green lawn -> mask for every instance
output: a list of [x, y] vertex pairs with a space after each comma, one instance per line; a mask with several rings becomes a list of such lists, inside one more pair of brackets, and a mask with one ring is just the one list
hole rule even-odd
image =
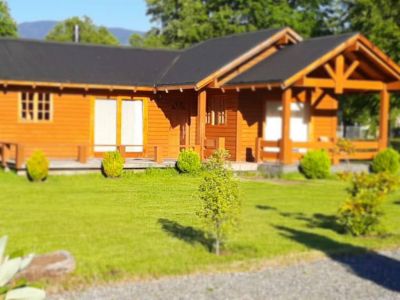
[[345, 197], [345, 183], [333, 180], [323, 181], [258, 181], [242, 180], [239, 185], [243, 204], [243, 219], [240, 230], [230, 240], [225, 255], [218, 257], [208, 251], [206, 238], [200, 228], [200, 224], [195, 214], [198, 204], [193, 196], [200, 179], [168, 173], [160, 174], [130, 174], [119, 180], [108, 180], [99, 175], [53, 176], [45, 183], [34, 184], [11, 173], [0, 173], [1, 204], [0, 233], [9, 235], [10, 240], [9, 251], [22, 250], [28, 252], [42, 253], [62, 249], [70, 250], [77, 259], [78, 269], [70, 280], [88, 283], [96, 281], [155, 276], [221, 269], [231, 269], [238, 266], [246, 266], [279, 256], [320, 249], [325, 252], [352, 251], [364, 248], [376, 248], [400, 246], [400, 193], [393, 195], [385, 207], [386, 211], [385, 225], [390, 235], [384, 238], [355, 238], [339, 234], [332, 217]]

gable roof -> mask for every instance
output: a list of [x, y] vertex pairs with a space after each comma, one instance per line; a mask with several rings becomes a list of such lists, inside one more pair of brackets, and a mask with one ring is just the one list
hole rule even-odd
[[38, 81], [45, 82], [68, 83], [100, 84], [111, 85], [135, 85], [154, 86], [155, 80], [161, 72], [165, 70], [172, 60], [179, 55], [180, 51], [138, 49], [127, 47], [116, 47], [80, 44], [50, 42], [1, 38], [0, 43], [0, 80]]
[[285, 81], [304, 69], [308, 66], [351, 38], [357, 36], [359, 33], [348, 33], [348, 34], [328, 36], [308, 39], [303, 41], [300, 43], [288, 46], [277, 52], [247, 71], [239, 75], [226, 84], [228, 85], [233, 84], [280, 83], [285, 82]]
[[195, 84], [226, 65], [258, 45], [284, 30], [284, 28], [278, 29], [271, 29], [239, 34], [231, 35], [219, 38], [210, 39], [195, 45], [185, 50], [178, 56], [165, 74], [158, 80], [157, 84], [162, 85], [185, 84]]
[[184, 50], [173, 50], [141, 49], [128, 47], [103, 46], [82, 44], [49, 42], [29, 40], [0, 38], [0, 80], [10, 80], [40, 82], [87, 84], [140, 86], [153, 87], [161, 85], [177, 84], [182, 85], [189, 84], [193, 85], [209, 75], [249, 52], [279, 33], [283, 34], [289, 31], [298, 39], [302, 39], [288, 27], [279, 29], [270, 29], [247, 33], [238, 34], [207, 40]]

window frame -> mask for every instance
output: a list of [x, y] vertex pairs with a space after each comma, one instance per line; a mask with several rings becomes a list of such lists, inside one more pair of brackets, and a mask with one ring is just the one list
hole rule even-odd
[[[54, 105], [53, 94], [50, 92], [32, 91], [23, 91], [19, 92], [18, 107], [18, 121], [21, 123], [49, 123], [53, 122], [54, 114]], [[23, 94], [33, 94], [33, 109], [32, 111], [33, 117], [31, 120], [23, 117]], [[48, 108], [49, 119], [39, 119], [39, 114], [43, 114], [43, 117], [48, 111], [43, 108], [39, 112], [39, 104], [46, 105], [46, 101], [42, 100], [39, 100], [39, 94], [44, 95], [48, 95], [49, 99], [49, 110]]]

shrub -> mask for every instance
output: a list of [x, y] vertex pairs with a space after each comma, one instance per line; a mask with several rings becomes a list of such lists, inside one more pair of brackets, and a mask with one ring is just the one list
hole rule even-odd
[[238, 183], [234, 180], [232, 171], [225, 169], [215, 169], [206, 173], [199, 187], [198, 194], [198, 198], [201, 202], [201, 208], [197, 213], [203, 222], [208, 232], [214, 240], [214, 249], [216, 254], [219, 255], [221, 247], [225, 241], [230, 231], [235, 228], [238, 224], [240, 213], [240, 202], [238, 192]]
[[44, 181], [48, 176], [49, 162], [47, 158], [45, 156], [42, 151], [35, 151], [29, 159], [28, 158], [27, 165], [27, 173], [30, 180], [35, 182]]
[[208, 170], [222, 169], [226, 167], [227, 160], [231, 157], [230, 156], [229, 151], [224, 149], [219, 149], [213, 152], [213, 153], [208, 159], [205, 164], [205, 168]]
[[393, 149], [389, 148], [379, 152], [375, 157], [372, 163], [372, 171], [375, 173], [386, 172], [390, 172], [391, 174], [395, 174], [398, 172], [400, 165], [400, 157], [398, 152]]
[[180, 172], [185, 173], [194, 174], [198, 172], [201, 168], [201, 162], [199, 154], [193, 150], [184, 150], [182, 151], [181, 151], [178, 157], [177, 163], [177, 167]]
[[318, 150], [316, 151], [311, 151], [306, 154], [303, 158], [300, 163], [300, 171], [304, 174], [306, 178], [311, 179], [323, 179], [329, 177], [331, 165], [331, 161], [326, 151], [322, 150]]
[[345, 202], [339, 210], [338, 222], [349, 232], [355, 236], [366, 235], [377, 231], [381, 222], [381, 219], [383, 215], [382, 204], [386, 198], [386, 196], [397, 188], [399, 183], [398, 178], [388, 173], [381, 173], [377, 174], [353, 174], [351, 187], [347, 190], [350, 196]]
[[104, 158], [102, 162], [102, 167], [104, 175], [109, 178], [116, 178], [121, 176], [123, 171], [125, 161], [121, 154], [117, 151], [112, 151], [114, 152], [109, 152], [105, 153]]

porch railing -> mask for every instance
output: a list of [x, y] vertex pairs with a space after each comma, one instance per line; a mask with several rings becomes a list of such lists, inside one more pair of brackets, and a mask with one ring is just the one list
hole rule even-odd
[[[292, 150], [292, 157], [291, 161], [295, 162], [299, 160], [310, 150], [325, 149], [329, 154], [333, 162], [337, 163], [341, 160], [372, 160], [379, 150], [379, 145], [378, 141], [363, 141], [359, 140], [357, 141], [351, 141], [353, 146], [353, 151], [350, 153], [345, 153], [339, 150], [335, 141], [321, 142], [323, 141], [297, 142], [290, 142], [290, 146]], [[261, 139], [257, 139], [256, 144], [256, 157], [258, 161], [279, 161], [280, 159], [281, 140], [275, 141], [266, 141]]]

